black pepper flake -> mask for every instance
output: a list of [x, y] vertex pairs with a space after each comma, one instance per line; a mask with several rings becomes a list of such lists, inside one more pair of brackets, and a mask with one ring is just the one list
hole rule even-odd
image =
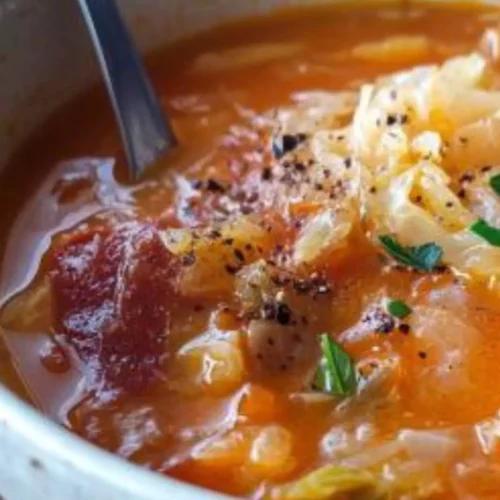
[[225, 268], [228, 274], [234, 275], [235, 274], [239, 271], [239, 268], [235, 266], [230, 265], [226, 265]]
[[408, 335], [410, 332], [410, 325], [409, 325], [405, 323], [401, 323], [398, 328], [400, 332], [404, 335]]
[[377, 190], [375, 186], [371, 186], [373, 187], [370, 187], [369, 192], [371, 194], [376, 194]]
[[395, 321], [393, 317], [381, 309], [377, 309], [371, 319], [374, 323], [375, 331], [379, 333], [386, 334], [390, 333], [394, 330], [395, 326]]
[[274, 155], [276, 159], [280, 159], [288, 153], [294, 150], [303, 142], [307, 139], [307, 135], [299, 133], [294, 135], [289, 134], [285, 134], [280, 137], [275, 137], [272, 144], [272, 150]]
[[284, 326], [289, 325], [291, 321], [292, 313], [289, 307], [284, 303], [279, 303], [277, 307], [276, 314], [276, 319], [278, 323]]
[[419, 351], [418, 354], [418, 356], [422, 359], [427, 359], [427, 353], [423, 351]]
[[297, 172], [304, 172], [306, 170], [306, 166], [302, 163], [298, 162], [294, 164], [294, 167]]
[[261, 176], [263, 181], [270, 181], [272, 178], [272, 169], [269, 167], [265, 167], [262, 172], [262, 174]]
[[409, 116], [405, 114], [398, 115], [394, 114], [389, 114], [387, 117], [386, 122], [387, 126], [392, 126], [398, 124], [403, 125], [407, 124], [409, 120]]
[[454, 205], [452, 201], [448, 201], [445, 206], [448, 208], [452, 208]]
[[326, 179], [330, 178], [331, 174], [331, 171], [327, 169], [324, 169], [323, 171], [323, 175]]
[[467, 144], [468, 140], [466, 137], [459, 137], [459, 140], [461, 144]]
[[461, 199], [464, 199], [466, 196], [465, 190], [463, 188], [461, 189], [457, 192], [457, 196]]
[[223, 244], [229, 246], [233, 245], [234, 241], [234, 239], [232, 238], [228, 238], [223, 240]]
[[240, 208], [241, 213], [244, 215], [249, 215], [253, 213], [254, 211], [253, 207], [249, 205], [242, 205]]
[[226, 189], [225, 190], [224, 186], [214, 179], [208, 179], [206, 182], [205, 188], [209, 191], [216, 193], [225, 193]]
[[186, 267], [191, 266], [196, 262], [196, 257], [193, 251], [192, 251], [183, 255], [182, 260], [182, 265]]
[[472, 182], [474, 180], [474, 176], [472, 173], [468, 172], [466, 172], [460, 177], [459, 182], [462, 183]]
[[392, 126], [396, 124], [398, 121], [397, 116], [392, 114], [389, 114], [387, 117], [386, 123], [388, 126]]
[[245, 249], [250, 252], [251, 250], [252, 252], [253, 248], [251, 244], [247, 243], [245, 246]]
[[315, 183], [314, 188], [318, 191], [322, 191], [324, 188], [323, 184], [319, 183]]
[[346, 169], [347, 169], [351, 168], [352, 164], [352, 159], [350, 157], [346, 157], [348, 158], [345, 158], [344, 163]]
[[492, 170], [492, 166], [490, 165], [486, 165], [488, 166], [483, 166], [481, 169], [481, 171], [482, 173], [486, 173]]
[[447, 272], [448, 270], [449, 269], [445, 266], [447, 265], [439, 265], [434, 268], [434, 272], [438, 274], [443, 274]]
[[243, 253], [240, 249], [234, 249], [233, 254], [234, 252], [235, 257], [241, 262], [245, 262], [245, 257]]
[[203, 181], [199, 180], [200, 179], [196, 179], [191, 182], [192, 187], [197, 190], [201, 190], [203, 187]]
[[252, 193], [248, 195], [247, 200], [248, 203], [254, 203], [259, 200], [259, 196], [258, 192], [252, 192]]
[[208, 235], [208, 238], [213, 240], [221, 238], [222, 234], [217, 230], [211, 230]]
[[263, 319], [267, 320], [271, 320], [275, 319], [276, 315], [276, 307], [274, 303], [272, 303], [266, 302], [268, 303], [264, 303], [262, 308], [261, 315]]

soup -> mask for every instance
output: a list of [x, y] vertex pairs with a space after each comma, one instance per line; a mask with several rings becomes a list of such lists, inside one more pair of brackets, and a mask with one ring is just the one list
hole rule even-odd
[[422, 4], [360, 6], [353, 4], [285, 11], [225, 25], [174, 45], [150, 57], [151, 70], [181, 144], [139, 183], [129, 184], [113, 119], [102, 89], [92, 90], [58, 113], [17, 153], [2, 183], [4, 249], [2, 331], [9, 355], [0, 357], [5, 382], [62, 425], [91, 442], [141, 466], [224, 493], [259, 500], [328, 500], [341, 498], [492, 499], [500, 495], [500, 394], [495, 384], [500, 354], [500, 166], [500, 93], [498, 11], [466, 4], [439, 7]]

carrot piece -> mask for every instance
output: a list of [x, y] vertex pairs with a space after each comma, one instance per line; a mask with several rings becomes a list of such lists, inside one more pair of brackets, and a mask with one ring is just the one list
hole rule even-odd
[[322, 204], [317, 202], [311, 201], [302, 201], [304, 202], [289, 203], [289, 212], [291, 216], [296, 217], [305, 217], [310, 216], [315, 214], [322, 208]]
[[279, 412], [279, 403], [276, 396], [272, 391], [254, 383], [251, 383], [246, 386], [245, 394], [240, 407], [240, 413], [255, 422], [269, 421], [275, 418]]

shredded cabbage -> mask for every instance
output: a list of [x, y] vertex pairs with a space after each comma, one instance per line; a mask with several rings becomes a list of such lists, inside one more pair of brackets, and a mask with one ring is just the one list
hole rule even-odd
[[289, 485], [283, 486], [275, 489], [271, 498], [278, 500], [333, 500], [337, 498], [343, 498], [342, 494], [351, 493], [365, 493], [362, 498], [374, 500], [380, 496], [376, 493], [377, 482], [374, 476], [370, 473], [361, 469], [351, 469], [351, 468], [329, 465], [317, 470]]
[[[357, 208], [342, 218], [335, 236], [326, 230], [334, 218], [332, 208], [326, 209], [310, 221], [299, 236], [295, 251], [295, 260], [307, 262], [321, 256], [328, 247], [326, 241], [330, 236], [337, 246], [347, 239], [356, 219], [360, 218], [373, 237], [389, 233], [403, 245], [419, 246], [433, 241], [444, 250], [443, 262], [462, 275], [474, 275], [495, 281], [500, 273], [500, 249], [492, 246], [468, 230], [479, 217], [494, 225], [500, 223], [500, 200], [484, 179], [484, 166], [500, 162], [500, 151], [496, 139], [500, 113], [500, 92], [495, 87], [488, 59], [479, 53], [472, 54], [450, 59], [441, 66], [422, 66], [380, 78], [372, 84], [362, 86], [351, 122], [340, 127], [317, 130], [310, 139], [310, 151], [314, 160], [345, 186], [341, 203], [353, 203]], [[474, 181], [463, 184], [461, 175], [470, 170]], [[385, 51], [384, 47], [365, 47], [369, 54], [374, 49]], [[336, 200], [325, 205], [339, 209]], [[346, 169], [344, 163], [347, 157], [352, 168]]]

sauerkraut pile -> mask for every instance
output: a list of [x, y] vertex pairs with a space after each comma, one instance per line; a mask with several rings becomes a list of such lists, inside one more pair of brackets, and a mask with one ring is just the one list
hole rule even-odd
[[[363, 85], [357, 95], [348, 92], [336, 94], [309, 94], [296, 110], [279, 111], [280, 134], [305, 134], [297, 147], [285, 154], [285, 158], [311, 156], [312, 181], [288, 197], [322, 202], [325, 210], [315, 217], [305, 229], [295, 248], [295, 257], [300, 261], [312, 260], [323, 246], [341, 245], [348, 238], [357, 220], [361, 222], [366, 233], [394, 256], [387, 244], [389, 240], [403, 248], [415, 249], [432, 243], [443, 251], [434, 264], [450, 266], [457, 274], [487, 279], [495, 287], [500, 269], [500, 200], [498, 183], [500, 148], [497, 136], [500, 129], [500, 93], [491, 63], [486, 56], [478, 52], [447, 60], [443, 65], [422, 66], [380, 78], [372, 84]], [[333, 195], [332, 186], [342, 187]]]

